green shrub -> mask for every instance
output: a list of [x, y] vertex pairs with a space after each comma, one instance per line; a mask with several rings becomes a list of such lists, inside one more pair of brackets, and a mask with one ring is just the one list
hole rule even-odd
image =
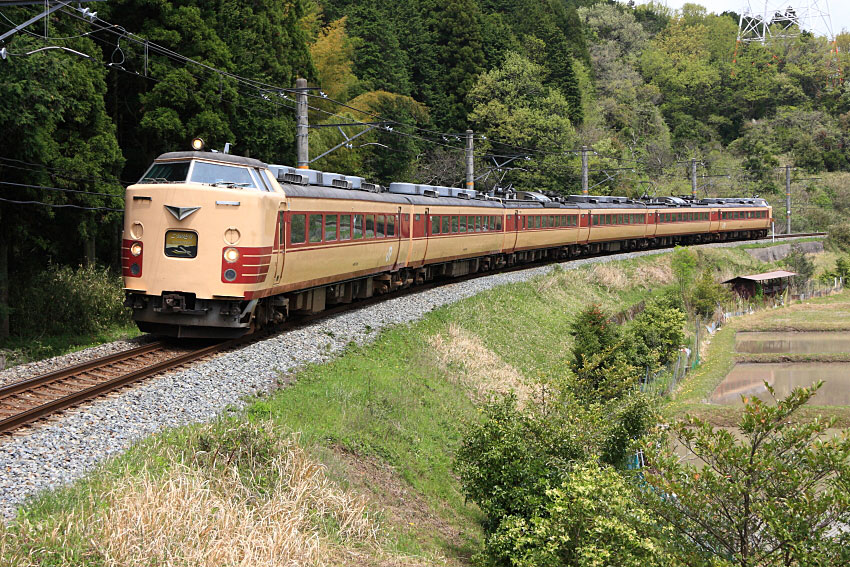
[[577, 465], [560, 485], [545, 492], [545, 504], [540, 515], [529, 519], [514, 516], [504, 518], [496, 531], [487, 537], [487, 549], [494, 564], [518, 567], [596, 567], [606, 565], [629, 567], [647, 567], [670, 565], [653, 537], [654, 518], [636, 503], [628, 484], [616, 470], [591, 462]]
[[82, 266], [75, 269], [67, 266], [49, 265], [46, 270], [34, 277], [29, 285], [23, 284], [14, 287], [11, 303], [13, 307], [10, 323], [14, 334], [24, 336], [35, 336], [69, 334], [86, 334], [102, 331], [119, 324], [128, 324], [130, 320], [128, 312], [123, 306], [124, 293], [121, 278], [106, 268], [95, 266]]
[[721, 303], [728, 300], [730, 296], [730, 292], [719, 283], [715, 281], [714, 277], [711, 271], [708, 269], [703, 272], [694, 285], [692, 290], [689, 295], [688, 301], [695, 314], [701, 317], [710, 317]]
[[850, 251], [850, 223], [844, 222], [841, 223], [833, 224], [828, 229], [827, 245], [831, 247], [845, 252]]
[[686, 314], [680, 308], [670, 306], [672, 302], [664, 298], [649, 300], [644, 309], [633, 321], [629, 328], [633, 341], [635, 357], [635, 364], [643, 368], [653, 368], [667, 363], [672, 360], [677, 353], [685, 338], [683, 329], [686, 321]]
[[608, 320], [608, 315], [597, 305], [591, 305], [580, 312], [572, 323], [569, 332], [574, 340], [568, 365], [575, 378], [575, 389], [580, 398], [591, 401], [613, 399], [619, 397], [629, 390], [640, 377], [640, 370], [628, 362], [628, 353], [631, 349], [615, 324]]

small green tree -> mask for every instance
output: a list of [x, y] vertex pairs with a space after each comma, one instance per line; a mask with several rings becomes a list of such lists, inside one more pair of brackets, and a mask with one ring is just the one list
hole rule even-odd
[[569, 333], [574, 340], [568, 365], [575, 377], [575, 387], [577, 395], [584, 400], [611, 399], [619, 397], [634, 385], [640, 374], [639, 370], [627, 361], [627, 353], [630, 349], [615, 324], [608, 320], [608, 315], [595, 303], [581, 311], [571, 325]]
[[634, 320], [630, 327], [635, 356], [635, 364], [643, 368], [653, 368], [671, 361], [684, 341], [684, 326], [686, 322], [686, 314], [680, 309], [667, 306], [669, 302], [664, 299], [654, 299], [648, 301], [644, 309]]
[[614, 469], [592, 462], [577, 465], [562, 484], [545, 492], [546, 505], [543, 514], [529, 519], [518, 517], [505, 518], [497, 531], [487, 538], [487, 546], [491, 556], [500, 564], [518, 567], [594, 567], [608, 565], [627, 567], [647, 567], [668, 565], [665, 555], [657, 542], [653, 539], [650, 528], [656, 522], [645, 509], [635, 504], [625, 480]]
[[813, 276], [815, 269], [814, 263], [799, 245], [792, 245], [790, 254], [784, 259], [784, 265], [791, 271], [795, 272], [797, 275], [792, 278], [792, 284], [797, 291], [801, 290], [809, 281]]
[[[850, 533], [845, 530], [850, 520], [850, 436], [824, 438], [833, 421], [817, 419], [802, 424], [795, 414], [816, 393], [822, 382], [808, 388], [796, 388], [786, 399], [776, 399], [774, 388], [765, 384], [776, 404], [744, 398], [744, 408], [735, 434], [727, 429], [715, 428], [706, 421], [691, 417], [672, 426], [672, 435], [662, 432], [645, 446], [648, 464], [642, 476], [646, 485], [639, 492], [670, 535], [668, 550], [688, 565], [758, 567], [847, 565], [850, 560]], [[703, 463], [699, 466], [682, 459], [681, 449]]]
[[693, 280], [696, 269], [698, 257], [694, 251], [688, 248], [676, 246], [672, 255], [671, 262], [671, 267], [683, 297], [688, 286]]
[[698, 316], [706, 318], [711, 316], [715, 311], [718, 305], [729, 298], [729, 291], [716, 281], [710, 269], [706, 269], [702, 273], [700, 277], [696, 282], [688, 295], [688, 302], [693, 310]]

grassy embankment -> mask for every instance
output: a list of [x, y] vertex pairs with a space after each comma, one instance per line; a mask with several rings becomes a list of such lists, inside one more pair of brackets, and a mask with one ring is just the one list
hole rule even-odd
[[[0, 555], [7, 564], [82, 565], [167, 563], [220, 565], [235, 557], [250, 556], [252, 565], [279, 564], [288, 561], [389, 565], [432, 563], [466, 564], [479, 543], [478, 512], [464, 501], [451, 467], [465, 421], [477, 418], [476, 404], [493, 393], [512, 389], [528, 399], [541, 395], [539, 383], [561, 363], [569, 349], [568, 325], [578, 310], [594, 301], [610, 312], [620, 311], [673, 284], [669, 254], [567, 270], [558, 270], [525, 283], [500, 287], [428, 314], [422, 321], [384, 331], [373, 345], [351, 348], [334, 361], [299, 371], [294, 384], [211, 426], [198, 425], [167, 432], [145, 441], [68, 489], [46, 494], [24, 508], [17, 523], [0, 533]], [[714, 266], [719, 276], [766, 268], [743, 252], [729, 248], [701, 251], [701, 264]]]

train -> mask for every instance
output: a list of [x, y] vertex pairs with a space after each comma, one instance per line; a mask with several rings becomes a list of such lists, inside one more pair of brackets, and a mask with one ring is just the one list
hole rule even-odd
[[157, 157], [139, 181], [126, 189], [122, 250], [122, 270], [126, 302], [140, 331], [167, 336], [191, 338], [234, 338], [297, 315], [315, 314], [334, 306], [442, 278], [466, 276], [542, 260], [563, 260], [602, 253], [765, 237], [773, 222], [771, 206], [762, 198], [627, 197], [580, 195], [561, 197], [530, 191], [483, 194], [471, 189], [398, 182], [383, 187], [359, 177], [271, 164], [235, 154], [197, 150], [165, 153]]

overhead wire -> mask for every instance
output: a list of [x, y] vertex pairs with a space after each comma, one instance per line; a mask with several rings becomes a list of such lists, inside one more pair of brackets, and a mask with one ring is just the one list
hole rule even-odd
[[51, 191], [64, 192], [78, 194], [101, 196], [116, 198], [123, 200], [123, 196], [113, 194], [87, 191], [38, 185], [20, 183], [4, 181], [0, 181], [0, 184], [17, 187], [38, 189]]
[[0, 197], [0, 202], [5, 202], [14, 204], [31, 205], [40, 205], [55, 208], [70, 208], [83, 210], [117, 212], [123, 212], [123, 209], [104, 207], [96, 207], [71, 204], [61, 204], [47, 203], [42, 201], [26, 200], [17, 200]]

